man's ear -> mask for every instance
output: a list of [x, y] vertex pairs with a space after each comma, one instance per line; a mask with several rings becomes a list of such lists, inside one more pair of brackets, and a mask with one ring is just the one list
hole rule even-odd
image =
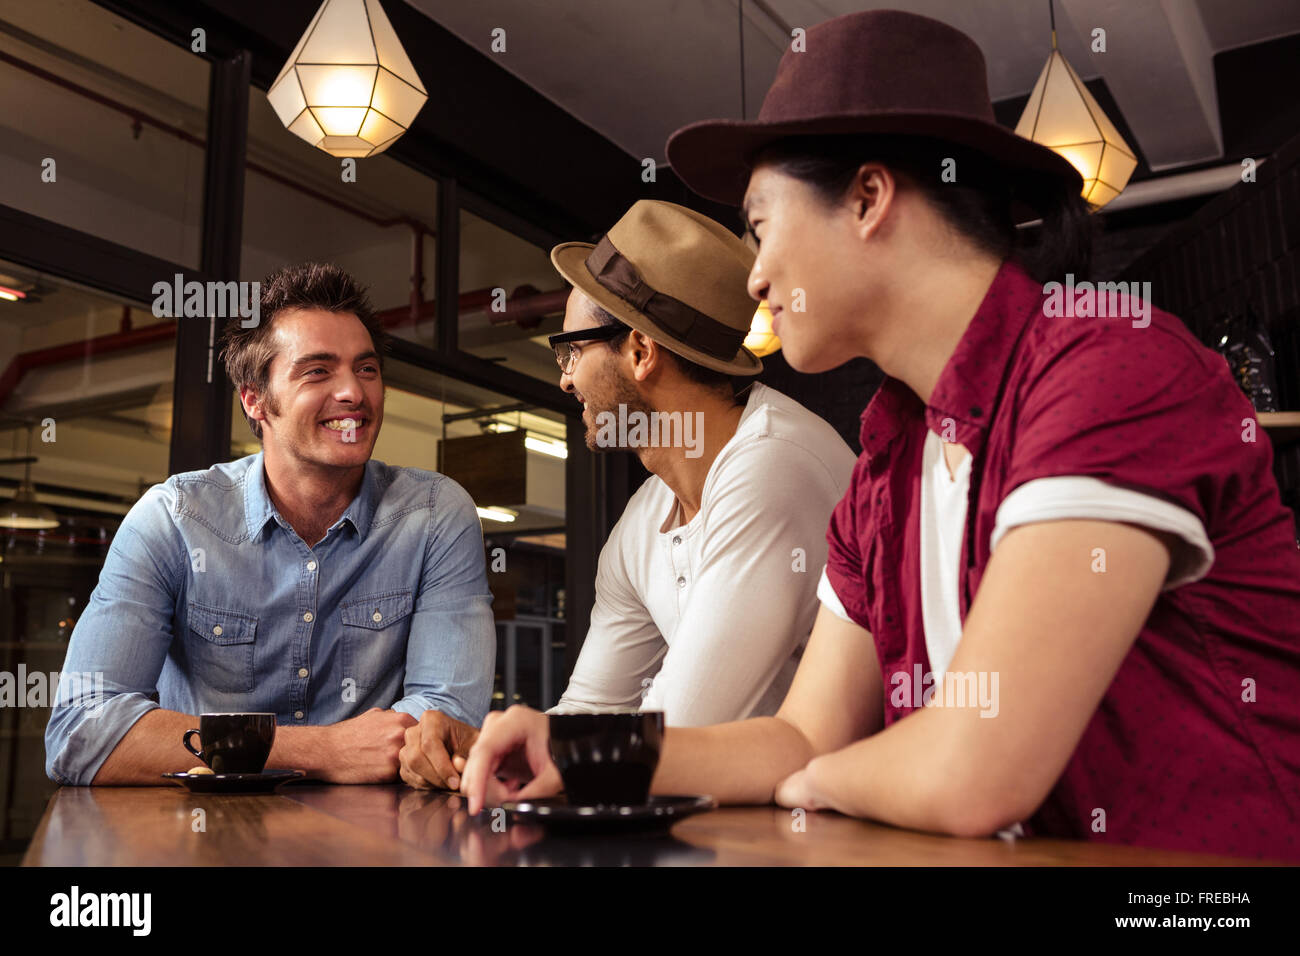
[[851, 185], [849, 198], [860, 238], [865, 239], [871, 238], [881, 227], [892, 206], [897, 194], [897, 181], [892, 171], [880, 163], [872, 162], [863, 164], [859, 169]]
[[643, 333], [633, 329], [628, 338], [628, 342], [631, 350], [630, 356], [633, 363], [632, 370], [633, 377], [638, 381], [645, 381], [649, 376], [664, 360], [662, 347]]
[[247, 416], [252, 419], [259, 422], [266, 422], [267, 416], [260, 395], [256, 390], [248, 386], [244, 386], [239, 389], [240, 400]]

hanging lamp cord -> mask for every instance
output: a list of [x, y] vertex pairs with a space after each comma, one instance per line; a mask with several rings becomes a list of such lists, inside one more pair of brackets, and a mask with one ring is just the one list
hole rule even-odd
[[744, 0], [738, 0], [738, 26], [740, 61], [740, 86], [741, 108], [741, 120], [747, 119], [747, 111], [745, 81], [744, 23], [743, 18], [743, 8]]

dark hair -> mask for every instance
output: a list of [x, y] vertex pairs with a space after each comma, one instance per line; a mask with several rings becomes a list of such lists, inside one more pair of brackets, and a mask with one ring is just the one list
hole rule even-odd
[[[669, 355], [685, 378], [692, 383], [717, 391], [728, 390], [735, 398], [736, 392], [734, 377], [726, 373], [717, 371], [691, 361], [664, 347], [664, 352]], [[606, 344], [612, 351], [619, 351], [628, 334], [633, 330], [607, 310], [588, 297], [588, 304], [592, 316], [603, 326], [619, 326], [623, 330], [612, 339], [606, 340]]]
[[[272, 340], [275, 321], [281, 313], [296, 309], [319, 309], [335, 313], [350, 313], [356, 315], [368, 332], [373, 343], [381, 373], [388, 336], [369, 302], [365, 288], [337, 265], [309, 262], [284, 267], [271, 273], [261, 283], [258, 325], [244, 329], [237, 320], [231, 322], [223, 332], [221, 340], [221, 358], [236, 389], [251, 387], [261, 395], [268, 395], [269, 369], [276, 351]], [[250, 428], [257, 439], [262, 437], [262, 425], [244, 412]], [[275, 406], [272, 399], [269, 405], [274, 412]]]
[[[1090, 264], [1093, 224], [1086, 202], [1068, 182], [1050, 177], [1011, 173], [983, 154], [958, 145], [924, 137], [904, 136], [836, 136], [787, 137], [758, 151], [751, 164], [771, 163], [780, 171], [811, 186], [825, 201], [835, 202], [845, 195], [863, 162], [880, 161], [915, 186], [952, 227], [979, 248], [1000, 259], [1013, 257], [1041, 282], [1068, 272], [1086, 276]], [[1042, 223], [1036, 234], [1016, 228], [1012, 204], [1030, 207], [1041, 216]], [[955, 181], [943, 180], [945, 169], [953, 170]]]

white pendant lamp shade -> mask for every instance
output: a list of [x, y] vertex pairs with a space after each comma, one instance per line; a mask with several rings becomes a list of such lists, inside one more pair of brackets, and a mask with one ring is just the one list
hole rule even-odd
[[8, 501], [0, 503], [0, 528], [30, 530], [46, 530], [59, 527], [60, 522], [58, 516], [49, 508], [39, 503], [31, 479], [31, 466], [34, 459], [31, 455], [32, 433], [35, 427], [29, 423], [27, 439], [27, 455], [25, 459], [9, 459], [8, 463], [24, 462], [25, 466], [24, 477], [17, 487], [14, 497]]
[[773, 317], [766, 300], [762, 300], [754, 315], [750, 330], [743, 343], [744, 347], [756, 356], [761, 357], [774, 352], [781, 348], [780, 340], [773, 331]]
[[325, 0], [268, 92], [268, 100], [287, 129], [321, 150], [338, 157], [366, 157], [383, 152], [409, 127], [427, 99], [427, 93], [397, 37], [378, 0]]
[[32, 530], [46, 530], [59, 527], [59, 519], [53, 511], [38, 502], [29, 475], [19, 486], [14, 497], [6, 502], [0, 503], [0, 528]]
[[1094, 207], [1102, 207], [1122, 192], [1138, 162], [1133, 152], [1058, 49], [1054, 47], [1038, 79], [1015, 131], [1019, 135], [1053, 149], [1074, 165], [1083, 178], [1083, 197]]

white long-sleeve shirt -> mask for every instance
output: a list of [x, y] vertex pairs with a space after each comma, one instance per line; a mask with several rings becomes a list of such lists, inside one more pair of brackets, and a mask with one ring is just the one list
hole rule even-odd
[[784, 394], [755, 383], [735, 433], [709, 468], [698, 513], [683, 526], [674, 492], [656, 475], [647, 480], [631, 499], [601, 552], [590, 628], [565, 694], [552, 712], [584, 713], [611, 710], [663, 710], [668, 725], [696, 726], [776, 713], [791, 682], [818, 609], [817, 584], [826, 556], [826, 528], [831, 511], [847, 489], [855, 459], [851, 450], [826, 422]]

